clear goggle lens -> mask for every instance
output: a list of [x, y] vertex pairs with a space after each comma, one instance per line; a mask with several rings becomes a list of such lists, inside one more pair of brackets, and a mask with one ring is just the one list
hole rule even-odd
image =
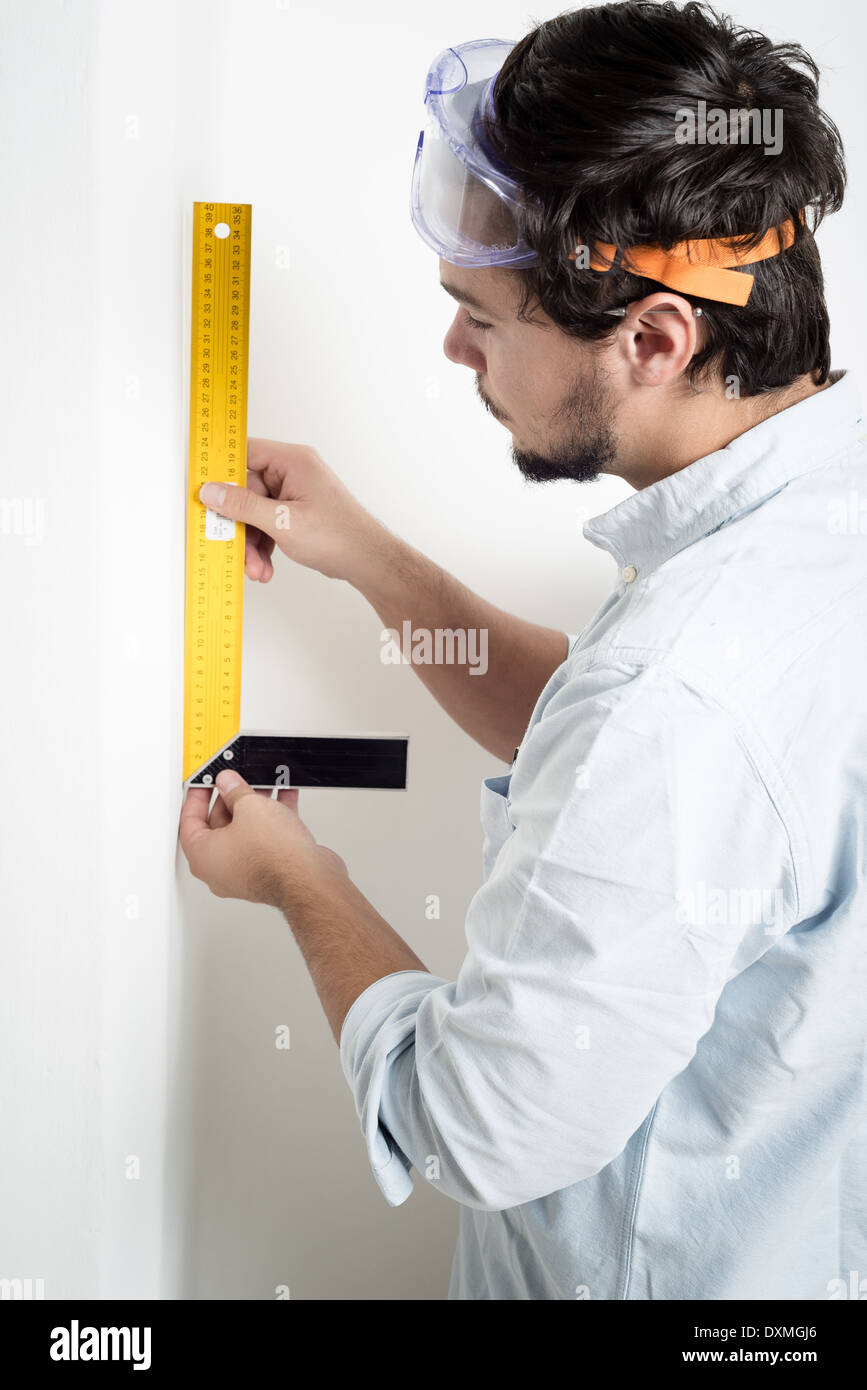
[[456, 155], [441, 135], [433, 122], [425, 130], [417, 153], [413, 191], [414, 221], [423, 238], [446, 259], [457, 257], [466, 258], [466, 264], [495, 264], [521, 252], [523, 244], [518, 226], [510, 204], [470, 170]]
[[482, 144], [479, 111], [489, 94], [500, 64], [512, 44], [497, 40], [474, 42], [442, 53], [428, 76], [426, 91], [427, 121], [419, 139], [413, 173], [411, 211], [418, 234], [443, 258], [459, 265], [476, 266], [529, 264], [539, 259], [522, 238], [519, 220], [522, 198], [519, 188]]

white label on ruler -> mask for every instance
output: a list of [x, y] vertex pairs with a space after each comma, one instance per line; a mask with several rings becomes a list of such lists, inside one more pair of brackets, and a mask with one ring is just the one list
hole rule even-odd
[[[229, 541], [234, 539], [235, 533], [235, 523], [233, 519], [224, 517], [214, 510], [206, 507], [205, 530], [206, 539], [221, 541]], [[229, 483], [230, 487], [237, 484]]]

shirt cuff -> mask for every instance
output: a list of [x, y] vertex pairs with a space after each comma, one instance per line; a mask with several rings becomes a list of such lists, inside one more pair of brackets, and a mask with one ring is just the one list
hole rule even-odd
[[380, 1120], [380, 1105], [383, 1092], [389, 1081], [390, 1062], [415, 1043], [415, 1023], [417, 1008], [429, 992], [449, 982], [426, 971], [406, 970], [387, 975], [367, 987], [354, 1001], [345, 1017], [341, 1030], [339, 1047], [341, 1066], [352, 1091], [374, 1177], [388, 1203], [396, 1207], [408, 1198], [414, 1186], [410, 1173], [411, 1163]]

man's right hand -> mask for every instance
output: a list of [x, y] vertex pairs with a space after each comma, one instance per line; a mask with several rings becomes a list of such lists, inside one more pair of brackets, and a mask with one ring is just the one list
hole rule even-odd
[[[329, 577], [353, 581], [369, 552], [378, 522], [368, 513], [312, 447], [260, 438], [248, 438], [246, 487], [211, 483], [200, 489], [200, 500], [221, 515], [246, 524], [245, 573], [251, 579], [267, 582], [273, 575], [272, 555], [275, 546], [290, 558]], [[222, 487], [222, 499], [204, 495], [205, 488]]]

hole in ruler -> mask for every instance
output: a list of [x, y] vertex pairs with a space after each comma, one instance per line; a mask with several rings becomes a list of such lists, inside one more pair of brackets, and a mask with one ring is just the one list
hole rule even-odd
[[230, 234], [230, 227], [224, 222], [215, 225], [214, 230], [214, 235], [222, 240]]

